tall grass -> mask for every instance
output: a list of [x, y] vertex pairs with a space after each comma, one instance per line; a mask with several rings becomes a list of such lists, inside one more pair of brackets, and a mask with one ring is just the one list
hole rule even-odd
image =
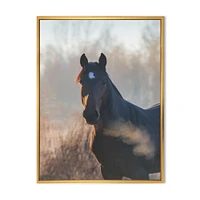
[[47, 117], [41, 117], [40, 120], [40, 176], [41, 180], [74, 180], [72, 179], [80, 180], [99, 179], [103, 179], [100, 170], [100, 165], [91, 151], [90, 146], [91, 140], [90, 140], [93, 129], [91, 126], [89, 126], [83, 121], [81, 116], [74, 112], [74, 115], [66, 119], [63, 123], [55, 122], [50, 122]]

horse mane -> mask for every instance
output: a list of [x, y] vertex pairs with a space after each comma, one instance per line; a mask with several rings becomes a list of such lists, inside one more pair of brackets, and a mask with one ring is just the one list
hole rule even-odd
[[85, 69], [85, 67], [83, 67], [79, 74], [77, 76], [76, 81], [76, 85], [80, 80], [80, 78], [83, 73]]
[[117, 88], [114, 84], [109, 77], [108, 73], [107, 75], [109, 80], [111, 84], [111, 85], [118, 95], [122, 98], [123, 98], [121, 94]]

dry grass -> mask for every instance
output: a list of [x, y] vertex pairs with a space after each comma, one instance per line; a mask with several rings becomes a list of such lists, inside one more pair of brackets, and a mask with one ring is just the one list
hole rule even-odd
[[[40, 117], [40, 180], [94, 180], [103, 179], [101, 172], [99, 163], [93, 154], [90, 148], [91, 142], [90, 138], [93, 130], [93, 127], [86, 124], [83, 119], [81, 115], [75, 113], [68, 118], [63, 122], [52, 122], [46, 117]], [[155, 174], [150, 174], [150, 179], [160, 179], [160, 173]]]
[[92, 132], [92, 127], [86, 125], [82, 119], [79, 115], [75, 114], [63, 123], [50, 123], [49, 119], [41, 116], [40, 121], [40, 180], [74, 180], [72, 179], [80, 180], [103, 179], [100, 170], [100, 165], [92, 153], [90, 149], [90, 140]]

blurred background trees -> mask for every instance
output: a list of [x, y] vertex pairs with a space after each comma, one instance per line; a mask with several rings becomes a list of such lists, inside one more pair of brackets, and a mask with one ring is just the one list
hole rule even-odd
[[[139, 48], [133, 50], [128, 49], [120, 40], [116, 38], [112, 31], [113, 24], [110, 21], [102, 25], [101, 29], [96, 29], [95, 21], [85, 20], [77, 22], [76, 20], [71, 20], [67, 22], [64, 20], [58, 20], [52, 30], [56, 44], [50, 43], [41, 49], [40, 61], [41, 65], [40, 70], [40, 110], [42, 115], [47, 115], [53, 120], [59, 120], [64, 118], [72, 112], [70, 111], [82, 111], [82, 107], [80, 97], [79, 85], [75, 84], [75, 79], [81, 68], [79, 61], [83, 52], [87, 55], [89, 61], [97, 61], [102, 51], [107, 57], [107, 71], [110, 77], [125, 99], [143, 108], [147, 108], [156, 103], [160, 102], [160, 36], [158, 32], [155, 32], [155, 23], [147, 24], [143, 29], [143, 30]], [[96, 35], [92, 34], [96, 31]]]

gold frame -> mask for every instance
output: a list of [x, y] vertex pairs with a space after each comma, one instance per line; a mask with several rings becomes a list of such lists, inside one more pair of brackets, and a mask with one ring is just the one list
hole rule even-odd
[[[36, 165], [36, 172], [37, 176], [36, 177], [37, 183], [164, 183], [164, 16], [37, 16], [36, 23], [37, 24], [36, 29], [37, 30], [36, 35], [36, 72], [36, 128], [36, 132], [37, 130], [36, 137], [37, 135], [36, 142], [37, 156]], [[40, 20], [74, 20], [82, 20], [160, 20], [160, 97], [161, 109], [160, 113], [161, 131], [161, 165], [160, 180], [103, 180], [39, 180], [40, 147], [40, 110], [39, 112], [40, 104]]]

